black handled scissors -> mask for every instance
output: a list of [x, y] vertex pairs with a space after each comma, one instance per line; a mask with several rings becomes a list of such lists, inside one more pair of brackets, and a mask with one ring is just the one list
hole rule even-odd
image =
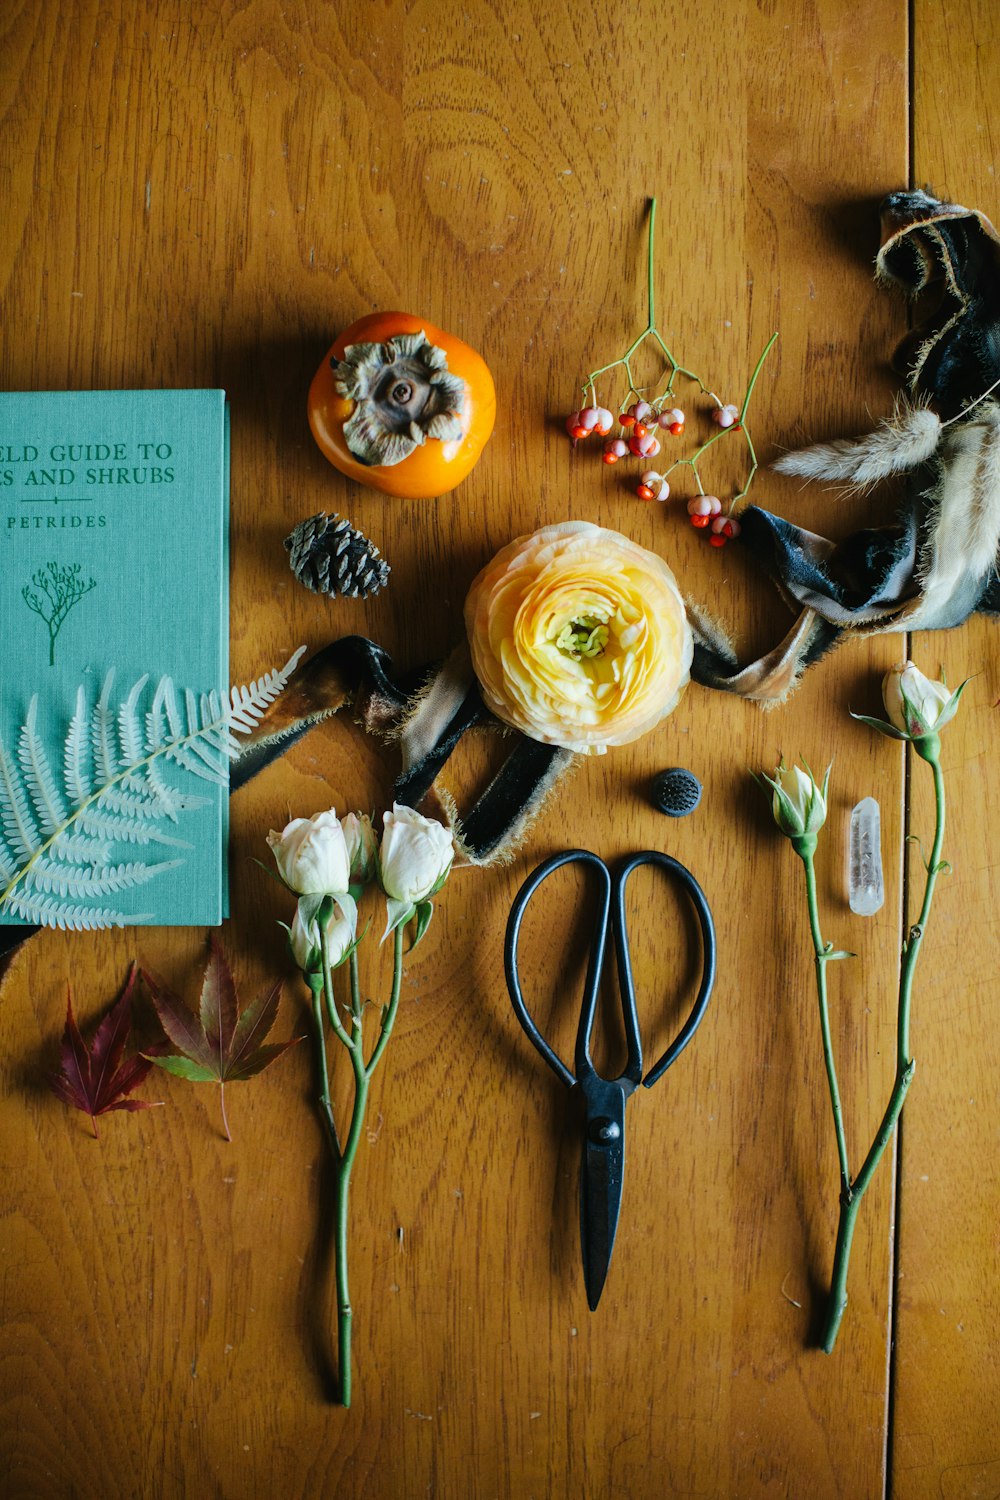
[[[581, 1237], [585, 1283], [590, 1311], [596, 1310], [610, 1265], [619, 1217], [623, 1183], [625, 1103], [639, 1085], [652, 1088], [687, 1046], [705, 1014], [716, 974], [716, 938], [711, 912], [701, 887], [689, 871], [675, 859], [658, 851], [643, 851], [628, 858], [613, 875], [601, 857], [584, 850], [569, 850], [548, 858], [526, 879], [514, 901], [506, 929], [505, 972], [513, 1009], [523, 1029], [543, 1059], [569, 1089], [581, 1091], [585, 1106], [585, 1135], [581, 1171]], [[569, 1069], [539, 1032], [524, 1003], [518, 967], [518, 944], [521, 925], [529, 900], [547, 877], [567, 864], [582, 864], [598, 872], [601, 884], [600, 904], [590, 954], [575, 1047], [574, 1072]], [[625, 913], [626, 882], [634, 870], [646, 864], [661, 868], [679, 882], [691, 899], [701, 928], [703, 951], [702, 977], [693, 1008], [675, 1039], [645, 1076]], [[607, 1080], [596, 1072], [591, 1057], [591, 1042], [610, 921], [612, 927], [628, 1056], [620, 1077]]]

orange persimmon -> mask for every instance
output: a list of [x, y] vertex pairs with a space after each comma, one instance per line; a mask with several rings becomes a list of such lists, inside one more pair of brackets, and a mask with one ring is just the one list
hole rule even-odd
[[496, 398], [492, 376], [482, 357], [460, 339], [411, 314], [391, 311], [368, 314], [338, 336], [313, 378], [307, 400], [310, 428], [323, 455], [343, 474], [388, 494], [411, 499], [441, 496], [459, 484], [473, 468], [494, 428]]

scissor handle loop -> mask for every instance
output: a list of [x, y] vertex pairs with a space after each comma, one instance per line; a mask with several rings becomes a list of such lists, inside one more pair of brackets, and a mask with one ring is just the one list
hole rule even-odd
[[717, 963], [717, 947], [713, 918], [704, 892], [691, 872], [676, 859], [659, 851], [647, 850], [631, 856], [617, 871], [614, 885], [615, 903], [613, 918], [619, 977], [623, 995], [627, 994], [627, 1009], [635, 1015], [636, 1007], [625, 912], [626, 887], [628, 878], [637, 867], [651, 864], [663, 869], [683, 886], [691, 900], [698, 918], [703, 942], [703, 966], [701, 982], [690, 1014], [674, 1040], [642, 1080], [644, 1088], [651, 1088], [672, 1064], [691, 1040], [704, 1016], [715, 980]]
[[567, 1087], [575, 1087], [578, 1078], [554, 1051], [539, 1031], [525, 1004], [521, 987], [517, 957], [520, 928], [528, 904], [532, 896], [547, 877], [563, 866], [572, 863], [585, 864], [597, 870], [601, 877], [600, 902], [586, 976], [584, 1002], [580, 1018], [576, 1049], [578, 1070], [581, 1047], [589, 1063], [589, 1040], [594, 1021], [609, 922], [612, 883], [610, 872], [602, 859], [587, 850], [573, 849], [553, 855], [528, 876], [516, 896], [508, 919], [505, 942], [505, 974], [513, 1009], [523, 1030], [543, 1059]]

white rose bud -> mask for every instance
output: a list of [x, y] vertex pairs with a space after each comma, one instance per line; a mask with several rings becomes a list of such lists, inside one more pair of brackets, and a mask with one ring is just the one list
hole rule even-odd
[[[320, 973], [322, 968], [321, 929], [315, 902], [307, 899], [298, 903], [292, 925], [289, 931], [289, 944], [295, 963], [305, 975]], [[327, 923], [326, 929], [331, 967], [337, 967], [344, 960], [355, 937], [355, 925], [350, 915], [335, 907]]]
[[378, 841], [369, 816], [365, 814], [349, 813], [341, 821], [347, 846], [351, 880], [354, 884], [367, 884], [376, 876], [378, 861]]
[[954, 716], [958, 707], [961, 688], [953, 693], [943, 682], [929, 680], [911, 661], [890, 670], [883, 680], [882, 693], [885, 710], [891, 725], [905, 738], [916, 739], [939, 732]]
[[448, 875], [454, 856], [454, 847], [451, 833], [441, 824], [399, 804], [394, 804], [392, 811], [385, 813], [379, 865], [380, 882], [388, 899], [389, 921], [386, 935], [408, 917], [417, 906], [440, 889]]
[[797, 766], [786, 767], [780, 766], [775, 774], [781, 791], [775, 790], [772, 800], [772, 810], [776, 822], [783, 832], [790, 835], [817, 832], [825, 823], [827, 811], [825, 798], [812, 776]]
[[319, 972], [322, 967], [319, 925], [315, 917], [303, 918], [301, 907], [297, 905], [291, 928], [289, 930], [289, 945], [294, 961], [303, 974], [313, 974]]
[[299, 894], [338, 894], [347, 892], [350, 881], [350, 861], [344, 831], [332, 808], [309, 819], [294, 819], [279, 833], [273, 830], [269, 833], [267, 841], [274, 854], [280, 875], [289, 888]]
[[804, 770], [798, 766], [786, 767], [782, 760], [773, 777], [764, 776], [760, 779], [771, 789], [771, 804], [773, 817], [778, 827], [791, 841], [797, 853], [804, 858], [811, 856], [816, 844], [816, 835], [826, 821], [827, 811], [826, 799], [830, 773], [828, 766], [821, 789], [807, 766]]

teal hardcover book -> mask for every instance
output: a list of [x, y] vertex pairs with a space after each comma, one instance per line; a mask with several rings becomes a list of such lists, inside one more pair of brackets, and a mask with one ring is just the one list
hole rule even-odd
[[[216, 926], [227, 912], [228, 787], [202, 773], [218, 766], [220, 736], [193, 740], [175, 754], [148, 752], [208, 720], [228, 696], [228, 410], [221, 390], [0, 394], [0, 829], [0, 922], [52, 920], [67, 927], [107, 924], [85, 920], [96, 911], [115, 921]], [[30, 863], [30, 881], [17, 873]]]

